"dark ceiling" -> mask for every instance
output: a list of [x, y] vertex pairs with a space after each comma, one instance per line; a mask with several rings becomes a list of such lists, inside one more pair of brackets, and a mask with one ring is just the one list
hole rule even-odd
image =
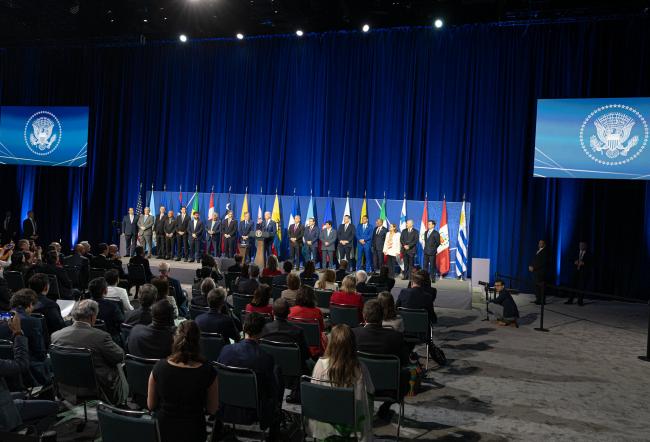
[[448, 25], [482, 22], [513, 21], [536, 19], [561, 19], [590, 16], [626, 15], [648, 14], [650, 0], [632, 1], [486, 0], [0, 0], [0, 43], [5, 45], [47, 40], [75, 42], [104, 40], [143, 39], [153, 40], [175, 38], [182, 32], [192, 38], [233, 37], [238, 31], [247, 35], [280, 34], [293, 32], [300, 27], [306, 32], [318, 32], [343, 29], [359, 29], [365, 22], [376, 28], [403, 26], [429, 26], [436, 17], [442, 17]]

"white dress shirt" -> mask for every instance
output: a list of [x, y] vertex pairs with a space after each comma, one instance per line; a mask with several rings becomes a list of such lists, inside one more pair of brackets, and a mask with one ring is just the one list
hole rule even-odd
[[106, 298], [111, 299], [118, 300], [122, 302], [123, 307], [125, 311], [130, 311], [134, 310], [133, 306], [130, 303], [127, 291], [123, 288], [116, 286], [108, 286], [107, 291]]

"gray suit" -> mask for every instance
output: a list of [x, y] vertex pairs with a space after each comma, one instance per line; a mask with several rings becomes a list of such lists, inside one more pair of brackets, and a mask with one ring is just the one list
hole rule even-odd
[[139, 235], [142, 235], [145, 245], [145, 250], [150, 256], [152, 253], [152, 241], [153, 229], [155, 218], [151, 215], [147, 215], [142, 214], [138, 219], [137, 223]]
[[322, 229], [320, 234], [321, 248], [322, 253], [321, 262], [321, 268], [328, 268], [334, 265], [333, 259], [335, 247], [337, 236], [337, 231], [333, 228], [331, 228], [329, 234], [327, 233], [327, 229]]
[[[77, 321], [71, 325], [52, 334], [51, 339], [52, 344], [65, 347], [88, 348], [92, 350], [93, 361], [96, 375], [100, 390], [100, 398], [116, 405], [124, 403], [128, 395], [128, 386], [121, 365], [124, 359], [124, 352], [112, 339], [109, 334], [101, 330], [91, 327], [88, 323]], [[71, 388], [62, 389], [63, 396], [68, 400], [67, 396], [76, 396], [77, 391], [81, 394], [87, 393]]]

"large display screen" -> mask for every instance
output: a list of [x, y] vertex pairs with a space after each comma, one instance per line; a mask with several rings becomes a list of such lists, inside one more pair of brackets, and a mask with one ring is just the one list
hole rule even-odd
[[88, 124], [88, 107], [20, 106], [1, 106], [0, 111], [0, 164], [18, 164], [25, 165], [82, 167], [86, 165], [87, 159]]
[[597, 99], [538, 99], [534, 163], [534, 177], [626, 179], [650, 180], [650, 158], [649, 135], [650, 113], [650, 98], [601, 98]]

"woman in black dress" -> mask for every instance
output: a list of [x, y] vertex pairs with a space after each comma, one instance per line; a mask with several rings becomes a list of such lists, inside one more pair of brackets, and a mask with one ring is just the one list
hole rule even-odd
[[149, 409], [155, 412], [159, 422], [161, 438], [163, 442], [176, 442], [180, 441], [195, 442], [205, 442], [207, 436], [205, 414], [215, 414], [218, 408], [218, 396], [216, 372], [201, 355], [199, 342], [200, 330], [194, 321], [188, 320], [181, 323], [177, 329], [174, 339], [171, 356], [156, 363], [149, 378], [147, 404]]

